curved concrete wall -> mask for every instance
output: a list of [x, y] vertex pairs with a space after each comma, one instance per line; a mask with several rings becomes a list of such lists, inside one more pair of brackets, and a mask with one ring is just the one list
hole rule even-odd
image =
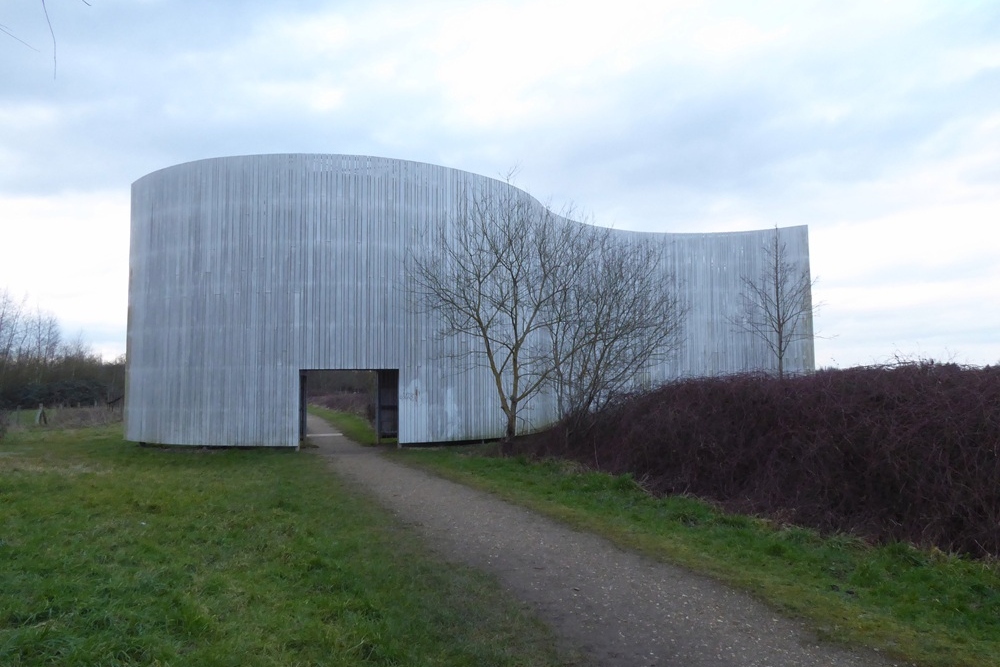
[[[529, 195], [496, 180], [440, 166], [374, 157], [290, 154], [217, 158], [182, 164], [149, 174], [132, 184], [132, 205], [126, 406], [126, 437], [132, 441], [185, 445], [294, 446], [298, 444], [299, 372], [304, 369], [399, 369], [399, 442], [412, 443], [499, 437], [503, 422], [488, 372], [460, 364], [454, 357], [469, 342], [438, 338], [438, 324], [411, 304], [404, 262], [407, 251], [427, 245], [431, 229], [454, 218], [464, 193], [505, 187], [539, 207]], [[688, 304], [684, 343], [677, 357], [653, 370], [654, 380], [772, 368], [776, 363], [762, 342], [733, 332], [726, 319], [740, 303], [740, 275], [757, 274], [764, 264], [761, 248], [775, 230], [717, 234], [648, 234], [615, 231], [624, 237], [653, 238], [664, 244], [663, 269]], [[779, 230], [791, 260], [808, 265], [808, 240], [805, 226]], [[785, 359], [791, 373], [813, 369], [812, 322], [807, 322], [809, 338], [796, 343]], [[542, 426], [553, 418], [552, 400], [544, 397], [528, 405], [524, 417], [529, 425]]]

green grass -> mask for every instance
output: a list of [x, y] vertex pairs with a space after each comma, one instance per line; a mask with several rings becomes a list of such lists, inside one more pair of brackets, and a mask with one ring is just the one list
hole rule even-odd
[[980, 667], [1000, 665], [1000, 566], [995, 562], [978, 562], [898, 544], [875, 548], [857, 539], [840, 535], [822, 537], [809, 530], [721, 512], [706, 503], [689, 497], [653, 498], [628, 476], [616, 477], [587, 471], [567, 462], [534, 462], [521, 458], [500, 459], [482, 455], [490, 451], [488, 447], [401, 451], [393, 457], [486, 490], [665, 561], [672, 562], [748, 590], [785, 614], [806, 619], [822, 637], [836, 641], [869, 646], [919, 664], [937, 667]]
[[38, 665], [535, 665], [568, 664], [572, 659], [556, 655], [548, 632], [501, 592], [491, 579], [474, 571], [434, 560], [410, 531], [395, 524], [386, 513], [345, 490], [320, 457], [307, 452], [139, 448], [122, 440], [119, 426], [72, 431], [30, 430], [0, 440], [0, 665]]
[[80, 407], [46, 407], [45, 412], [47, 423], [39, 425], [35, 422], [38, 413], [37, 409], [24, 409], [4, 411], [0, 411], [0, 419], [6, 419], [6, 424], [11, 432], [40, 429], [77, 428], [91, 426], [106, 425], [123, 420], [121, 409], [109, 410], [103, 405], [95, 407], [90, 406]]
[[[20, 428], [33, 428], [35, 425], [35, 421], [37, 413], [37, 409], [22, 409], [18, 410], [11, 410], [4, 413], [8, 421], [8, 425], [13, 429]], [[47, 416], [50, 411], [46, 409]]]
[[[367, 419], [352, 413], [332, 410], [321, 406], [308, 405], [308, 413], [321, 417], [337, 428], [342, 434], [354, 441], [364, 445], [376, 445], [376, 439], [374, 429]], [[383, 438], [382, 444], [396, 443], [396, 438], [388, 439]]]

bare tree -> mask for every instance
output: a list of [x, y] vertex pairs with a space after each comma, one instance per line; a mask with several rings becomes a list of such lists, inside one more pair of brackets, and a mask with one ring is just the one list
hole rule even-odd
[[42, 365], [53, 362], [60, 357], [62, 350], [62, 336], [57, 318], [51, 313], [36, 307], [33, 313], [26, 309], [27, 296], [19, 301], [12, 297], [6, 288], [0, 292], [0, 371], [10, 365], [24, 363]]
[[72, 339], [64, 340], [60, 343], [57, 355], [60, 363], [63, 367], [63, 374], [70, 379], [74, 379], [84, 371], [103, 363], [101, 355], [95, 352], [92, 346], [85, 339], [82, 329]]
[[15, 407], [34, 407], [41, 403], [89, 404], [101, 401], [111, 401], [121, 396], [124, 379], [124, 356], [112, 362], [107, 362], [87, 344], [82, 332], [67, 340], [62, 334], [58, 320], [53, 314], [38, 307], [27, 308], [27, 297], [19, 300], [11, 296], [9, 290], [0, 288], [0, 421], [4, 409]]
[[417, 298], [426, 309], [435, 312], [443, 324], [442, 335], [470, 337], [489, 368], [505, 420], [504, 441], [508, 441], [517, 434], [519, 409], [545, 386], [552, 371], [544, 345], [539, 344], [540, 337], [547, 331], [552, 300], [566, 287], [562, 282], [560, 243], [571, 228], [555, 219], [550, 211], [511, 186], [485, 187], [465, 198], [465, 210], [449, 225], [439, 226], [432, 241], [435, 252], [410, 255], [409, 261]]
[[444, 336], [467, 336], [489, 367], [505, 419], [504, 442], [511, 440], [518, 432], [520, 407], [544, 389], [554, 389], [561, 415], [592, 409], [615, 392], [632, 383], [636, 374], [676, 346], [682, 312], [669, 280], [665, 280], [660, 266], [661, 252], [655, 244], [616, 237], [610, 230], [580, 224], [558, 215], [512, 187], [483, 189], [467, 199], [467, 209], [450, 225], [442, 225], [431, 240], [434, 250], [408, 257], [418, 302], [441, 319]]
[[600, 407], [613, 396], [632, 386], [651, 365], [666, 358], [678, 348], [685, 309], [675, 291], [673, 278], [663, 268], [663, 247], [651, 240], [616, 236], [609, 229], [589, 228], [576, 249], [572, 249], [567, 267], [572, 274], [568, 288], [555, 299], [551, 329], [553, 375], [560, 416], [579, 415]]
[[35, 381], [40, 381], [42, 375], [46, 368], [57, 360], [61, 349], [62, 339], [60, 327], [57, 319], [52, 313], [36, 308], [35, 314], [25, 317], [24, 328], [24, 341], [19, 352], [18, 364], [33, 369]]
[[20, 346], [20, 338], [23, 327], [21, 322], [24, 309], [24, 300], [18, 301], [10, 295], [9, 290], [5, 288], [0, 291], [0, 440], [4, 439], [9, 421], [4, 410], [5, 406], [4, 394], [9, 380], [9, 371], [16, 358], [17, 350]]
[[784, 377], [785, 357], [792, 343], [813, 337], [811, 322], [815, 307], [812, 301], [812, 288], [815, 283], [810, 277], [808, 266], [800, 265], [789, 259], [787, 245], [780, 239], [779, 230], [775, 227], [773, 235], [762, 248], [764, 255], [764, 265], [758, 275], [740, 277], [743, 288], [740, 311], [729, 320], [735, 329], [751, 334], [765, 343], [776, 359], [778, 377]]
[[14, 361], [23, 345], [24, 331], [24, 317], [26, 297], [19, 301], [10, 295], [9, 291], [5, 287], [0, 293], [0, 377], [2, 377], [5, 368]]

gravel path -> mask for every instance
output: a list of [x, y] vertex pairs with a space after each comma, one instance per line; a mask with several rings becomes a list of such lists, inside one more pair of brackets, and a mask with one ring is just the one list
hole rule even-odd
[[493, 573], [515, 595], [530, 606], [568, 645], [579, 649], [597, 665], [611, 667], [670, 666], [877, 667], [900, 665], [873, 653], [852, 652], [820, 642], [799, 624], [782, 618], [749, 596], [688, 572], [621, 549], [603, 538], [577, 531], [487, 494], [391, 461], [338, 435], [326, 422], [310, 415], [308, 425], [311, 440], [337, 473], [357, 484], [406, 523], [415, 526], [443, 556]]

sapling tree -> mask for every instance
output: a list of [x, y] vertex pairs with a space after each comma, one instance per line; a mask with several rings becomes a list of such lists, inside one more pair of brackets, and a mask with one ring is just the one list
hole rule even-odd
[[812, 299], [812, 288], [815, 283], [810, 277], [808, 266], [790, 260], [787, 244], [781, 240], [779, 231], [777, 227], [762, 248], [764, 260], [760, 273], [741, 276], [742, 290], [739, 311], [728, 319], [735, 329], [750, 334], [763, 342], [775, 357], [778, 377], [784, 377], [786, 355], [794, 342], [811, 338], [813, 334], [810, 326], [815, 309]]

